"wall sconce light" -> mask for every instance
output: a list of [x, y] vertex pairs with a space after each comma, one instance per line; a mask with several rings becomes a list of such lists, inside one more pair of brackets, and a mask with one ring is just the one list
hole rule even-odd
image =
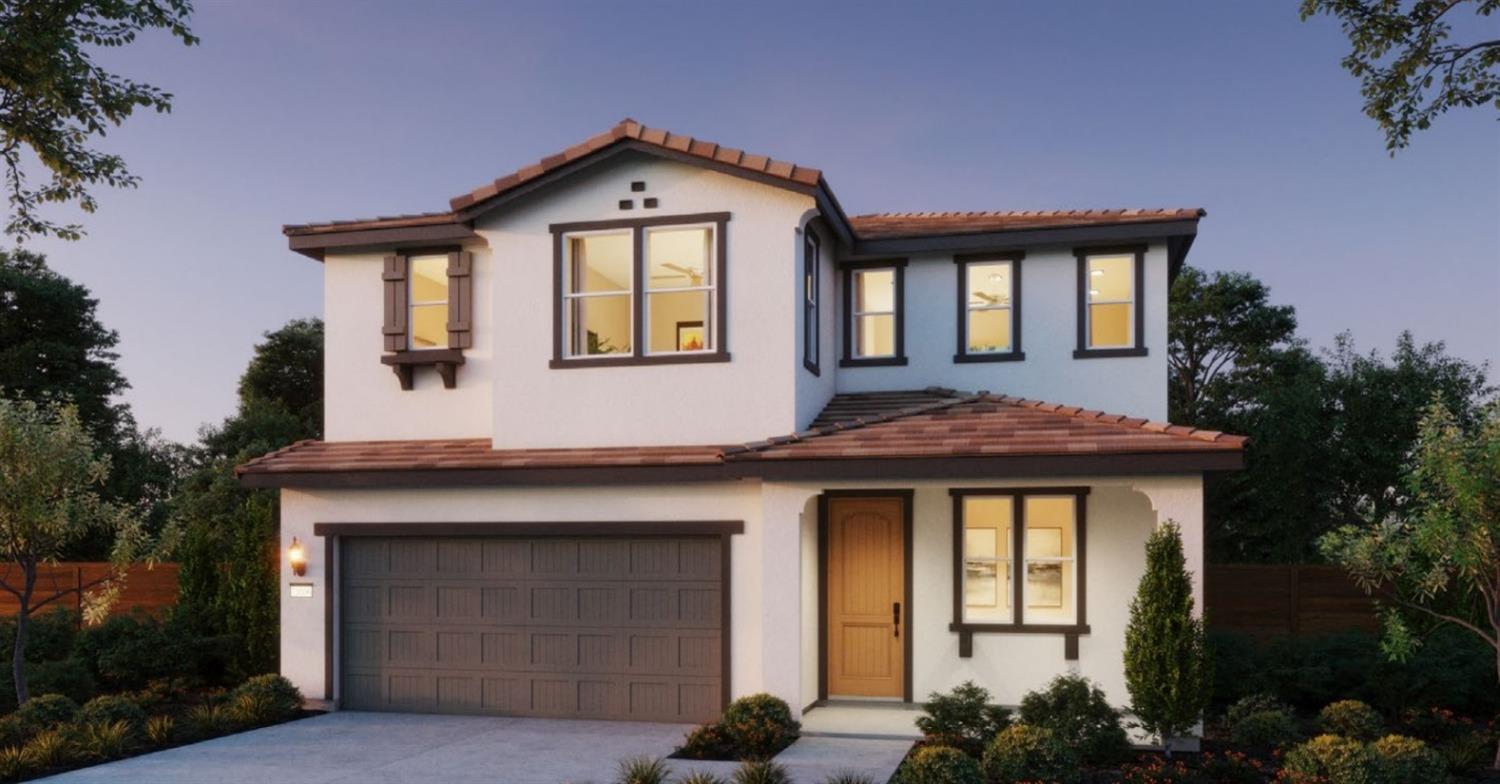
[[287, 550], [287, 558], [292, 570], [293, 574], [297, 576], [305, 576], [307, 565], [307, 558], [304, 546], [300, 542], [297, 537], [294, 536]]

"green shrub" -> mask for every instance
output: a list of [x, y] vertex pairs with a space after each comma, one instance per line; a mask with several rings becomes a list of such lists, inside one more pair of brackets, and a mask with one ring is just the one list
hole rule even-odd
[[916, 725], [930, 744], [953, 746], [976, 758], [981, 755], [986, 744], [1002, 729], [1010, 724], [1010, 712], [1005, 708], [990, 703], [991, 695], [987, 690], [967, 680], [947, 693], [932, 692], [922, 707], [924, 714], [916, 719]]
[[1444, 781], [1446, 777], [1446, 766], [1443, 759], [1421, 740], [1399, 735], [1388, 735], [1370, 744], [1370, 750], [1374, 758], [1378, 784], [1428, 784]]
[[211, 738], [225, 733], [236, 727], [233, 718], [223, 706], [209, 703], [205, 703], [189, 710], [185, 718], [185, 722], [192, 737], [199, 738]]
[[13, 715], [25, 736], [32, 736], [42, 731], [49, 730], [76, 720], [79, 713], [79, 706], [68, 697], [58, 694], [45, 694], [32, 698], [18, 708]]
[[33, 771], [43, 771], [69, 764], [77, 760], [77, 753], [72, 741], [61, 728], [42, 730], [34, 735], [22, 748], [22, 753], [26, 766]]
[[1025, 724], [1050, 730], [1077, 753], [1082, 762], [1093, 765], [1101, 765], [1114, 762], [1125, 756], [1129, 750], [1128, 738], [1120, 722], [1120, 713], [1110, 706], [1102, 690], [1084, 677], [1070, 675], [1056, 677], [1044, 690], [1030, 692], [1024, 696], [1020, 708], [1020, 719]]
[[789, 774], [781, 765], [767, 760], [746, 760], [733, 773], [731, 779], [732, 784], [792, 784]]
[[1262, 784], [1266, 779], [1266, 774], [1261, 763], [1255, 759], [1237, 751], [1226, 751], [1219, 754], [1208, 752], [1201, 755], [1199, 769], [1199, 773], [1204, 780], [1213, 784]]
[[1379, 736], [1383, 730], [1384, 722], [1380, 714], [1368, 705], [1358, 700], [1342, 700], [1332, 703], [1323, 708], [1318, 715], [1318, 724], [1325, 733], [1339, 735], [1364, 741], [1370, 741]]
[[145, 724], [144, 731], [146, 740], [153, 746], [165, 746], [173, 740], [175, 729], [175, 721], [172, 716], [160, 715], [149, 718]]
[[133, 613], [111, 616], [99, 625], [83, 629], [76, 638], [76, 656], [85, 662], [93, 679], [106, 691], [124, 691], [144, 689], [152, 680], [183, 676], [198, 678], [213, 674], [216, 668], [206, 662], [214, 656], [210, 650], [217, 642], [198, 635], [174, 615], [162, 619], [139, 610]]
[[840, 771], [829, 775], [822, 780], [821, 784], [877, 784], [870, 777], [865, 775], [848, 771]]
[[1259, 751], [1286, 747], [1299, 739], [1299, 732], [1295, 721], [1289, 713], [1279, 710], [1264, 710], [1243, 716], [1230, 727], [1230, 735], [1234, 743], [1242, 747]]
[[1200, 775], [1180, 758], [1168, 760], [1163, 756], [1151, 756], [1139, 761], [1122, 765], [1120, 781], [1124, 784], [1204, 784]]
[[1350, 738], [1325, 734], [1312, 739], [1292, 749], [1284, 758], [1283, 773], [1293, 784], [1377, 784], [1373, 755], [1364, 743]]
[[135, 731], [127, 720], [117, 719], [112, 721], [90, 722], [77, 725], [73, 738], [80, 755], [87, 759], [98, 761], [108, 760], [123, 756], [132, 748]]
[[132, 700], [126, 697], [117, 695], [105, 695], [93, 699], [84, 704], [79, 712], [78, 719], [79, 723], [108, 723], [116, 721], [124, 721], [134, 731], [138, 731], [144, 727], [147, 717], [146, 712]]
[[665, 784], [670, 774], [670, 770], [662, 759], [644, 756], [626, 759], [619, 763], [616, 784]]
[[931, 745], [918, 748], [904, 763], [898, 780], [903, 784], [984, 784], [984, 777], [975, 759], [958, 748]]
[[250, 678], [231, 692], [229, 696], [229, 710], [234, 720], [244, 725], [261, 725], [283, 721], [293, 718], [301, 709], [303, 699], [300, 691], [285, 678], [275, 674], [266, 674]]
[[1231, 727], [1251, 714], [1269, 711], [1276, 711], [1286, 713], [1289, 717], [1293, 716], [1293, 710], [1275, 695], [1268, 693], [1262, 692], [1244, 696], [1230, 705], [1225, 712], [1225, 725]]
[[30, 775], [31, 769], [26, 757], [21, 747], [17, 746], [7, 746], [0, 749], [0, 779], [7, 780], [19, 779]]
[[0, 718], [0, 748], [4, 748], [22, 745], [29, 737], [26, 729], [15, 715], [11, 714]]
[[697, 770], [689, 773], [677, 779], [676, 784], [727, 784], [722, 778], [708, 771]]
[[991, 782], [1043, 781], [1070, 784], [1078, 777], [1078, 755], [1050, 729], [1016, 723], [1001, 731], [986, 748], [982, 761], [983, 772]]
[[675, 751], [676, 755], [681, 758], [699, 760], [729, 760], [735, 758], [734, 740], [729, 737], [721, 723], [711, 723], [694, 728], [685, 736], [683, 744]]
[[1485, 732], [1472, 731], [1466, 734], [1450, 738], [1439, 745], [1437, 751], [1450, 771], [1457, 773], [1465, 773], [1483, 767], [1488, 767], [1492, 762], [1495, 754], [1496, 740]]
[[739, 757], [743, 759], [758, 760], [769, 759], [798, 739], [801, 725], [791, 717], [790, 709], [784, 701], [769, 694], [757, 694], [735, 700], [725, 709], [721, 722]]

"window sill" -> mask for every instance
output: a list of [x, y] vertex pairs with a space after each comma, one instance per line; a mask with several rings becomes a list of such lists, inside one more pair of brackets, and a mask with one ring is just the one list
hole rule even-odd
[[592, 359], [580, 358], [553, 358], [549, 363], [550, 369], [575, 369], [580, 368], [667, 365], [728, 362], [732, 359], [728, 352], [707, 352], [703, 353], [611, 357], [607, 355]]
[[1147, 349], [1143, 347], [1136, 348], [1094, 349], [1078, 349], [1073, 352], [1073, 358], [1078, 359], [1113, 358], [1128, 357], [1141, 357], [1149, 355]]
[[1064, 660], [1075, 661], [1079, 658], [1078, 637], [1090, 633], [1090, 627], [1086, 624], [1005, 624], [959, 623], [950, 623], [950, 630], [959, 633], [959, 658], [971, 658], [973, 654], [973, 637], [975, 633], [990, 634], [1041, 634], [1060, 635], [1064, 637]]
[[845, 358], [840, 360], [839, 367], [869, 367], [906, 366], [909, 362], [905, 356], [895, 357], [857, 358]]
[[977, 363], [1023, 361], [1025, 357], [1024, 352], [1016, 351], [1012, 352], [979, 353], [971, 354], [955, 354], [953, 358], [954, 363]]
[[402, 351], [381, 356], [381, 362], [391, 367], [398, 378], [402, 390], [413, 390], [415, 368], [422, 366], [435, 367], [443, 380], [444, 388], [451, 389], [456, 388], [456, 375], [457, 367], [466, 363], [462, 349], [423, 349]]

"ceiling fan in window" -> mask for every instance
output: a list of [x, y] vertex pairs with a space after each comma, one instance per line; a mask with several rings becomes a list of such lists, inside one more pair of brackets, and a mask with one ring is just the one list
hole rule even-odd
[[692, 287], [702, 286], [704, 277], [702, 273], [698, 270], [673, 263], [664, 263], [658, 266], [679, 273], [675, 275], [653, 275], [652, 278], [656, 280], [677, 278], [680, 277], [687, 277]]

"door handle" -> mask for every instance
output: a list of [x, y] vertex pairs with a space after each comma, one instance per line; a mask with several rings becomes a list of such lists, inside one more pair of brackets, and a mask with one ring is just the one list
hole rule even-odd
[[894, 636], [899, 639], [900, 636], [901, 618], [901, 606], [900, 602], [893, 602], [893, 622]]

